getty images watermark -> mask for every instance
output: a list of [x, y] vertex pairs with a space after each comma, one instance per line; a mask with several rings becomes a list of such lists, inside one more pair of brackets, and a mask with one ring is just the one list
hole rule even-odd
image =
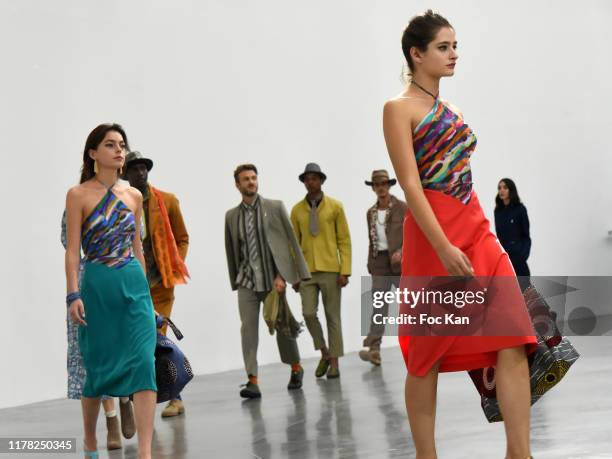
[[[415, 277], [367, 276], [361, 278], [361, 335], [417, 336], [520, 336], [533, 334], [534, 329], [544, 337], [549, 330], [557, 329], [564, 336], [612, 336], [612, 277], [594, 276], [535, 276], [518, 278], [507, 276], [463, 278], [451, 277]], [[524, 308], [528, 309], [528, 315], [518, 313]]]
[[[393, 324], [426, 325], [469, 325], [471, 317], [452, 312], [445, 312], [440, 315], [423, 312], [422, 306], [427, 306], [430, 311], [432, 305], [445, 305], [460, 309], [474, 304], [481, 305], [485, 304], [487, 300], [486, 294], [487, 288], [475, 291], [453, 290], [442, 291], [438, 289], [427, 290], [422, 287], [418, 290], [412, 290], [407, 287], [384, 291], [372, 291], [372, 306], [374, 310], [383, 308], [385, 304], [394, 302], [406, 306], [411, 312], [403, 312], [396, 316], [386, 316], [380, 312], [375, 312], [372, 318], [373, 323], [380, 325], [389, 323]], [[418, 313], [412, 312], [418, 308]]]

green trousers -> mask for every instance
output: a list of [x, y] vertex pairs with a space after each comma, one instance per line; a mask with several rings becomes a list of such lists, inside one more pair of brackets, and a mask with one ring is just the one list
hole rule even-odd
[[[247, 375], [257, 376], [258, 372], [257, 351], [259, 338], [258, 334], [259, 330], [259, 320], [261, 303], [264, 301], [269, 292], [258, 292], [242, 287], [238, 287], [238, 301], [241, 324], [241, 335], [243, 358]], [[300, 362], [300, 358], [297, 341], [286, 336], [281, 333], [276, 332], [276, 339], [282, 363], [295, 364]]]
[[339, 357], [343, 355], [343, 343], [341, 323], [341, 288], [337, 282], [339, 273], [335, 272], [313, 272], [310, 280], [301, 282], [300, 287], [300, 292], [302, 303], [302, 311], [306, 325], [313, 339], [315, 349], [318, 350], [326, 346], [326, 343], [321, 324], [317, 316], [319, 301], [319, 292], [321, 294], [327, 325], [329, 344], [329, 353], [330, 357]]

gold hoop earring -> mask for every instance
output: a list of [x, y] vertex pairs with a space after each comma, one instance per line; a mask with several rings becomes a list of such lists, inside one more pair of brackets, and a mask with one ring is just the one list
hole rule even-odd
[[93, 170], [96, 175], [99, 171], [98, 170], [98, 165], [96, 160], [94, 160], [94, 165]]

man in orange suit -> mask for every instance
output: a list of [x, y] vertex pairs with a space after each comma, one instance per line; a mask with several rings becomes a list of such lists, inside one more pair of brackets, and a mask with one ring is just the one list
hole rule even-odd
[[[125, 178], [129, 181], [130, 185], [140, 190], [143, 196], [143, 217], [144, 221], [143, 248], [146, 266], [146, 272], [155, 311], [165, 317], [170, 317], [174, 301], [174, 285], [187, 283], [188, 272], [184, 262], [188, 250], [189, 238], [180, 208], [178, 198], [173, 194], [159, 190], [148, 183], [148, 174], [153, 166], [153, 160], [144, 157], [140, 152], [134, 151], [127, 154]], [[162, 417], [172, 417], [184, 413], [184, 404], [180, 398], [170, 401], [162, 412]], [[161, 332], [166, 334], [166, 325]]]

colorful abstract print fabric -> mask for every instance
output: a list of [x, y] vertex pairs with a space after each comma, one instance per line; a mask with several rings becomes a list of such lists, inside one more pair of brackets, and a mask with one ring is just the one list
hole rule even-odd
[[136, 230], [135, 217], [132, 211], [109, 189], [105, 195], [88, 217], [84, 220], [82, 230], [82, 246], [85, 257], [85, 261], [105, 264], [107, 267], [119, 268], [127, 264], [133, 257], [132, 243]]
[[475, 135], [460, 115], [455, 112], [443, 101], [436, 99], [433, 107], [417, 126], [413, 134], [413, 145], [422, 184], [424, 188], [440, 191], [456, 198], [465, 204], [469, 203], [472, 193], [472, 179], [469, 159], [476, 146], [477, 141]]

